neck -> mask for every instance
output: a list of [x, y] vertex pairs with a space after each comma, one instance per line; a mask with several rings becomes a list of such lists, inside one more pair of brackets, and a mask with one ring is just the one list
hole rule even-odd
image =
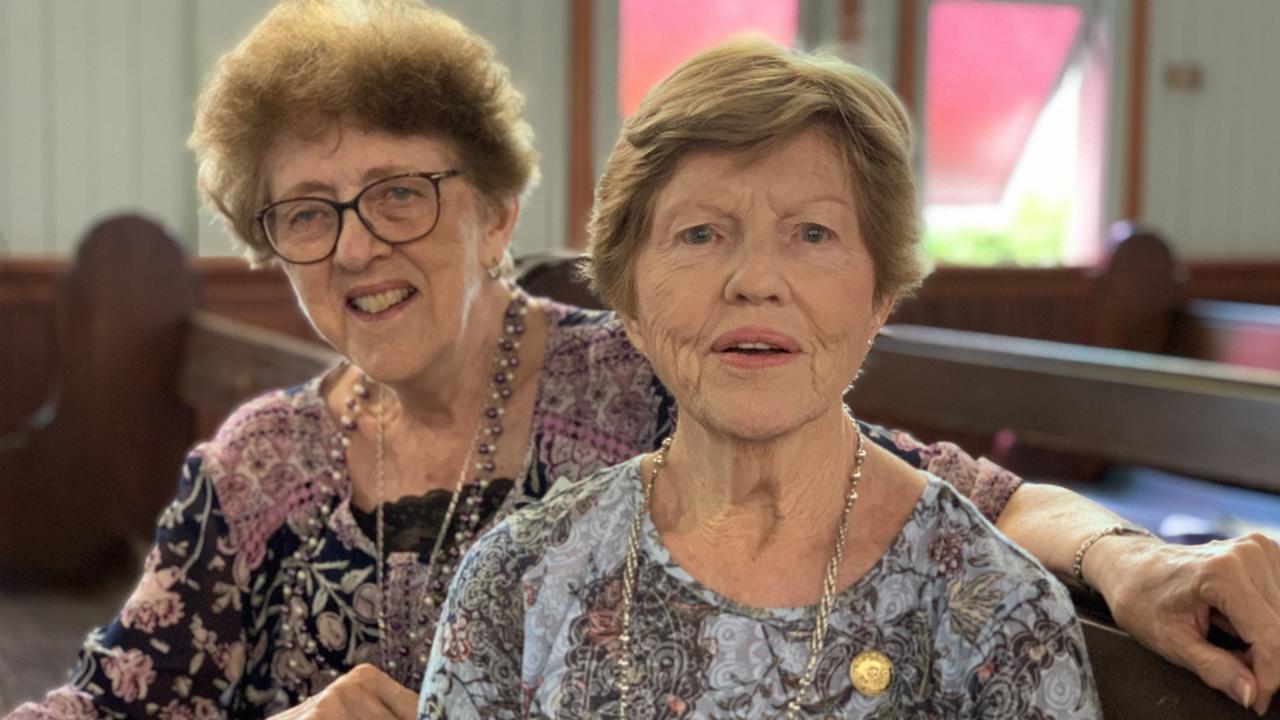
[[690, 417], [682, 417], [666, 462], [654, 489], [651, 512], [660, 532], [695, 537], [757, 557], [766, 550], [813, 543], [827, 544], [845, 501], [857, 441], [855, 428], [838, 405], [825, 414], [779, 437], [763, 441], [741, 439], [709, 428]]
[[510, 293], [505, 283], [493, 282], [484, 284], [470, 304], [471, 310], [462, 322], [463, 332], [425, 371], [411, 378], [383, 384], [389, 395], [384, 421], [403, 422], [440, 432], [463, 427], [470, 429], [488, 397], [489, 383], [498, 341], [502, 334], [503, 316], [510, 302]]

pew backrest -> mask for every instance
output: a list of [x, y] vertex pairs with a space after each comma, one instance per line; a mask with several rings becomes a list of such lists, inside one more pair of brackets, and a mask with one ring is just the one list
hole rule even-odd
[[1280, 372], [1233, 367], [1211, 362], [918, 326], [892, 326], [877, 340], [851, 398], [854, 409], [871, 419], [954, 432], [995, 433], [1009, 429], [1034, 446], [1122, 462], [1129, 462], [1280, 493]]

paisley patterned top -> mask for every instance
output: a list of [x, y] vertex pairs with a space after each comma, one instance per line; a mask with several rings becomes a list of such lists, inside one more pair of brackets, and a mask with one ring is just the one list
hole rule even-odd
[[[162, 515], [142, 579], [116, 619], [88, 636], [68, 684], [15, 711], [11, 718], [160, 716], [170, 718], [250, 717], [267, 715], [298, 703], [359, 663], [372, 662], [414, 690], [420, 687], [438, 608], [423, 606], [426, 560], [413, 550], [389, 553], [383, 589], [375, 580], [375, 544], [361, 528], [350, 503], [351, 482], [339, 443], [340, 429], [321, 398], [319, 377], [306, 385], [265, 395], [239, 408], [211, 441], [195, 448], [184, 465], [175, 499]], [[511, 488], [505, 497], [490, 499], [495, 508], [489, 526], [518, 507], [541, 498], [557, 477], [579, 478], [652, 449], [670, 431], [674, 405], [643, 358], [630, 346], [615, 315], [546, 303], [552, 324], [544, 356], [525, 472], [513, 483], [490, 486]], [[1021, 481], [993, 464], [973, 460], [952, 444], [920, 445], [908, 437], [867, 427], [868, 434], [913, 464], [937, 472], [965, 492], [991, 517], [997, 516]], [[389, 635], [385, 649], [379, 646], [376, 617], [385, 592]]]
[[[811, 690], [802, 708], [805, 717], [876, 718], [1097, 718], [1101, 716], [1081, 631], [1065, 588], [999, 532], [948, 485], [929, 475], [925, 491], [888, 551], [866, 575], [837, 596]], [[632, 519], [644, 504], [638, 458], [600, 472], [582, 483], [558, 485], [538, 506], [522, 509], [480, 540], [466, 556], [446, 601], [420, 703], [420, 718], [617, 718], [622, 581]], [[760, 609], [741, 605], [701, 585], [671, 559], [646, 511], [631, 627], [634, 670], [628, 713], [635, 718], [770, 718], [783, 716], [809, 657], [809, 639], [816, 608]], [[888, 689], [853, 685], [849, 672], [860, 653], [876, 650], [893, 663]]]

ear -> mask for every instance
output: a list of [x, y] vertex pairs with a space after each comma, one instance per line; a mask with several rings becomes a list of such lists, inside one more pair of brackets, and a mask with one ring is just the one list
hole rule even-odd
[[878, 335], [892, 313], [896, 306], [896, 302], [886, 299], [879, 304], [882, 305], [874, 310], [869, 327], [870, 334], [868, 340], [870, 343]]
[[[497, 204], [486, 203], [487, 207], [480, 208], [481, 216], [484, 223], [484, 234], [481, 250], [481, 260], [487, 267], [495, 261], [500, 262], [508, 249], [515, 224], [518, 216], [520, 203], [518, 198], [514, 197]], [[478, 199], [479, 203], [485, 201]]]

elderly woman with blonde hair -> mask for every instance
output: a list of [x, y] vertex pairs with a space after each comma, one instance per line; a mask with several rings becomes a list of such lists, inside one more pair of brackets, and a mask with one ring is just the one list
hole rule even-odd
[[951, 487], [866, 440], [841, 399], [895, 303], [921, 281], [907, 117], [890, 91], [872, 76], [834, 59], [804, 56], [759, 40], [740, 40], [697, 55], [654, 89], [624, 129], [599, 185], [588, 271], [681, 409], [675, 433], [656, 451], [555, 488], [538, 506], [521, 510], [478, 541], [464, 559], [443, 612], [423, 690], [421, 714], [431, 718], [556, 717], [988, 717], [1099, 718], [1098, 702], [1080, 630], [1065, 588]]

